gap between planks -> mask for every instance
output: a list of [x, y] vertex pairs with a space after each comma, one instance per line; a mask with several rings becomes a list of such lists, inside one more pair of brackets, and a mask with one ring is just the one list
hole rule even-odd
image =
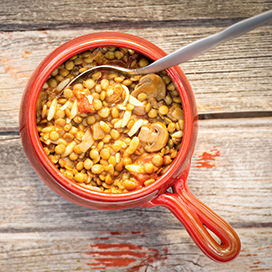
[[[107, 29], [111, 30], [122, 29], [141, 29], [148, 28], [155, 29], [162, 28], [185, 27], [208, 27], [216, 25], [218, 27], [227, 27], [245, 19], [247, 19], [247, 17], [231, 18], [223, 19], [219, 18], [213, 19], [198, 19], [176, 20], [171, 20], [139, 21], [125, 20], [103, 21], [93, 22], [75, 23], [50, 23], [24, 24], [0, 24], [0, 28], [2, 32], [30, 31], [63, 30], [70, 30], [91, 29], [102, 30]], [[265, 25], [272, 25], [272, 23], [268, 23]]]

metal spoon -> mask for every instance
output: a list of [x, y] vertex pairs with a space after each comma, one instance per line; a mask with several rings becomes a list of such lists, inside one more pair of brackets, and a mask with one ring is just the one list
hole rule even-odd
[[110, 69], [114, 70], [130, 75], [139, 75], [158, 72], [185, 62], [196, 57], [201, 54], [209, 50], [226, 41], [230, 40], [239, 36], [263, 24], [272, 20], [272, 10], [271, 10], [255, 16], [241, 21], [233, 25], [218, 33], [199, 40], [192, 43], [183, 47], [172, 53], [156, 61], [147, 66], [137, 69], [127, 69], [122, 67], [107, 65], [102, 65], [91, 68], [82, 73], [72, 80], [67, 86], [69, 86], [79, 79], [88, 75], [93, 72], [101, 69], [106, 70]]

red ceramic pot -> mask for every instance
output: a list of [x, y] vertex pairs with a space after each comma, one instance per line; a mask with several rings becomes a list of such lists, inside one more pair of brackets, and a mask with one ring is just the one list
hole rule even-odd
[[[25, 152], [32, 166], [43, 181], [53, 190], [61, 196], [72, 202], [89, 208], [106, 210], [125, 209], [140, 206], [154, 206], [159, 205], [167, 207], [179, 219], [195, 242], [206, 255], [215, 261], [224, 262], [232, 260], [240, 253], [240, 240], [232, 227], [195, 197], [190, 191], [187, 185], [187, 177], [189, 172], [190, 164], [197, 137], [197, 109], [193, 92], [189, 82], [179, 66], [166, 70], [175, 83], [181, 97], [184, 111], [185, 125], [185, 131], [180, 151], [167, 172], [154, 183], [146, 188], [128, 193], [116, 194], [108, 194], [87, 189], [66, 178], [62, 173], [55, 168], [44, 151], [37, 132], [35, 114], [37, 98], [42, 87], [46, 80], [55, 68], [72, 56], [88, 49], [103, 46], [127, 47], [139, 52], [153, 60], [163, 57], [167, 54], [155, 45], [139, 37], [127, 34], [114, 32], [103, 32], [81, 36], [69, 41], [59, 47], [46, 57], [34, 71], [26, 87], [21, 101], [19, 127], [22, 141]], [[206, 229], [204, 225], [221, 239], [220, 245], [215, 241]], [[165, 192], [169, 187], [173, 187], [173, 193]]]

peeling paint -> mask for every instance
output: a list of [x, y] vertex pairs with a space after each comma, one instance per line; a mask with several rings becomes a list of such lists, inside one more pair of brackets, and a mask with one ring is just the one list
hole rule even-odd
[[90, 246], [92, 251], [86, 253], [90, 257], [86, 263], [93, 270], [98, 270], [100, 271], [107, 268], [126, 268], [128, 272], [137, 271], [144, 266], [147, 266], [152, 264], [158, 268], [163, 267], [163, 261], [167, 259], [168, 248], [164, 248], [162, 252], [157, 249], [131, 244], [122, 243], [99, 243]]
[[196, 167], [202, 167], [211, 168], [216, 166], [215, 158], [220, 156], [220, 151], [218, 151], [215, 147], [208, 152], [203, 152], [202, 155], [198, 156], [198, 158], [196, 160], [197, 164]]

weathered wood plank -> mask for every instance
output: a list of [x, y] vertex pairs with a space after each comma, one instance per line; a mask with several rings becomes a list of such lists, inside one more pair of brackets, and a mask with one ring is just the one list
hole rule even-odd
[[[255, 119], [247, 119], [213, 120], [200, 122], [200, 128], [197, 146], [193, 158], [191, 171], [189, 175], [189, 184], [192, 188], [192, 190], [204, 203], [208, 201], [210, 206], [224, 217], [232, 213], [236, 217], [235, 222], [239, 224], [254, 222], [255, 224], [264, 223], [265, 214], [272, 215], [271, 196], [267, 196], [272, 192], [272, 183], [271, 185], [272, 172], [271, 168], [272, 162], [272, 136], [271, 132], [272, 118], [257, 118]], [[263, 197], [254, 197], [262, 191]], [[247, 220], [242, 219], [247, 214]], [[247, 210], [250, 205], [251, 211]]]
[[[272, 211], [272, 185], [271, 181], [272, 173], [272, 118], [258, 118], [260, 119], [224, 120], [201, 121], [198, 140], [188, 180], [189, 186], [193, 193], [220, 215], [236, 227], [251, 227], [271, 225]], [[5, 233], [12, 232], [53, 232], [60, 228], [67, 230], [73, 230], [77, 227], [81, 230], [96, 230], [101, 228], [106, 231], [117, 231], [121, 226], [122, 231], [130, 229], [135, 230], [145, 228], [159, 229], [164, 228], [170, 229], [181, 228], [180, 224], [169, 211], [162, 207], [148, 208], [140, 208], [122, 211], [96, 211], [77, 206], [59, 197], [44, 184], [38, 177], [27, 161], [22, 148], [19, 136], [1, 136], [0, 147], [0, 204], [2, 208], [0, 212], [0, 231]]]
[[[272, 57], [271, 26], [264, 26], [243, 36], [230, 41], [195, 59], [181, 65], [192, 85], [198, 105], [199, 113], [230, 112], [247, 112], [272, 111]], [[5, 33], [0, 34], [0, 127], [18, 127], [18, 112], [22, 93], [28, 79], [35, 68], [42, 59], [54, 49], [66, 41], [80, 35], [98, 31], [93, 29], [84, 30], [42, 31]], [[181, 27], [177, 28], [158, 28], [155, 32], [153, 28], [139, 29], [115, 29], [115, 30], [137, 35], [149, 40], [169, 53], [191, 42], [217, 32], [223, 29], [218, 27]]]
[[271, 241], [272, 228], [248, 229], [237, 229], [238, 234], [241, 238], [242, 244], [241, 254], [234, 261], [224, 264], [215, 263], [203, 255], [188, 236], [185, 230], [175, 230], [161, 229], [157, 230], [144, 228], [140, 231], [131, 230], [106, 232], [102, 230], [88, 231], [81, 231], [80, 226], [75, 231], [65, 231], [60, 228], [58, 232], [52, 233], [37, 232], [33, 233], [0, 234], [0, 261], [1, 271], [15, 272], [20, 271], [35, 271], [39, 272], [46, 271], [132, 271], [147, 272], [160, 271], [164, 272], [175, 271], [207, 272], [223, 271], [228, 272], [239, 271], [243, 272], [272, 271], [271, 256], [272, 239]]
[[133, 268], [137, 271], [183, 271], [186, 266], [187, 271], [264, 271], [271, 271], [271, 253], [272, 243], [271, 236], [272, 194], [271, 190], [272, 118], [220, 120], [199, 121], [199, 135], [188, 180], [191, 190], [210, 207], [234, 226], [242, 242], [242, 250], [240, 256], [233, 262], [226, 264], [218, 264], [211, 261], [200, 252], [176, 218], [166, 209], [162, 207], [147, 208], [139, 207], [134, 209], [115, 211], [106, 211], [92, 210], [75, 205], [61, 198], [48, 188], [37, 176], [25, 157], [18, 135], [0, 135], [0, 266], [2, 271], [126, 271]]
[[136, 1], [119, 1], [113, 4], [111, 0], [101, 1], [82, 0], [79, 5], [77, 2], [67, 0], [55, 2], [51, 0], [49, 1], [16, 1], [16, 4], [12, 1], [5, 0], [0, 3], [1, 16], [0, 23], [0, 30], [5, 31], [48, 29], [46, 28], [55, 29], [77, 27], [96, 27], [100, 28], [102, 23], [104, 25], [123, 27], [145, 27], [148, 25], [158, 26], [161, 22], [165, 22], [170, 28], [173, 24], [196, 24], [201, 25], [207, 23], [214, 24], [223, 19], [225, 24], [232, 21], [232, 19], [245, 18], [252, 16], [272, 8], [272, 3], [269, 1], [263, 1], [259, 0], [255, 1], [238, 1], [234, 0], [228, 1], [212, 1], [208, 0], [202, 1], [197, 0], [191, 1], [179, 1], [175, 0], [169, 1], [161, 0], [157, 1], [151, 0], [146, 1], [142, 0]]

